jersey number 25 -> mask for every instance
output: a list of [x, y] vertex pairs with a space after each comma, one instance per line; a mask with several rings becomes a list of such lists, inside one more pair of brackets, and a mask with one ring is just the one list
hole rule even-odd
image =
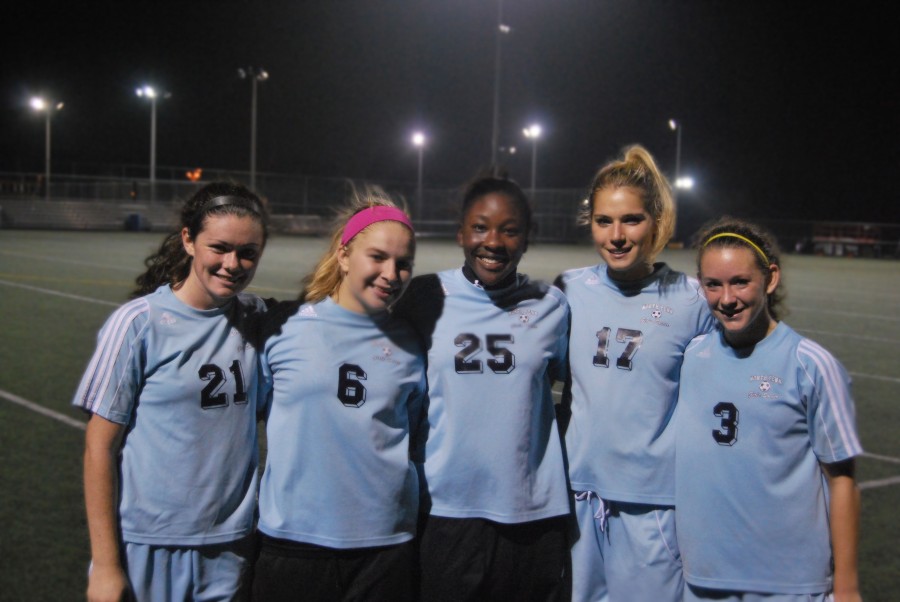
[[[503, 346], [514, 343], [514, 337], [510, 334], [485, 334], [487, 352], [494, 357], [486, 360], [488, 366], [495, 374], [508, 374], [515, 369], [515, 357], [511, 350]], [[478, 374], [483, 372], [482, 361], [473, 357], [481, 350], [481, 340], [477, 335], [469, 333], [461, 333], [454, 340], [455, 345], [462, 348], [455, 356], [455, 371], [460, 374]]]

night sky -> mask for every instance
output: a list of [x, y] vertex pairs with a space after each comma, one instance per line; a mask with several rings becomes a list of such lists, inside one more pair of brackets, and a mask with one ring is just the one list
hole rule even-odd
[[[39, 93], [66, 103], [52, 121], [54, 170], [78, 171], [78, 165], [148, 165], [151, 109], [133, 90], [147, 82], [172, 94], [158, 105], [158, 166], [248, 170], [250, 149], [250, 83], [237, 77], [238, 67], [264, 67], [272, 77], [259, 86], [257, 171], [415, 183], [418, 156], [408, 140], [418, 127], [430, 138], [424, 154], [425, 187], [457, 187], [490, 161], [498, 0], [308, 0], [288, 2], [186, 1], [27, 3], [6, 6], [0, 87], [0, 171], [43, 171], [44, 120], [27, 107], [29, 96]], [[900, 169], [900, 22], [888, 2], [839, 3], [750, 1], [503, 0], [504, 23], [512, 29], [502, 41], [500, 146], [517, 146], [517, 154], [504, 160], [513, 178], [528, 186], [532, 150], [521, 129], [538, 121], [545, 131], [538, 143], [537, 188], [585, 188], [597, 168], [631, 142], [646, 145], [669, 176], [675, 171], [676, 137], [666, 124], [671, 117], [682, 123], [681, 173], [693, 177], [697, 187], [680, 198], [752, 217], [900, 222], [897, 206]]]

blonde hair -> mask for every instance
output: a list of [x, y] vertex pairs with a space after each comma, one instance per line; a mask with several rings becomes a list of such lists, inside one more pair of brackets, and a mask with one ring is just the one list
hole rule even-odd
[[579, 225], [590, 225], [594, 206], [599, 192], [605, 189], [628, 187], [639, 191], [646, 211], [650, 214], [654, 224], [653, 241], [649, 258], [651, 262], [665, 247], [674, 233], [675, 221], [675, 207], [670, 185], [659, 169], [650, 153], [642, 145], [633, 145], [626, 148], [622, 158], [609, 162], [597, 172], [592, 181], [589, 199], [580, 213], [578, 221]]
[[[318, 302], [334, 294], [343, 282], [343, 274], [338, 261], [337, 252], [341, 247], [341, 241], [346, 224], [353, 215], [367, 208], [378, 206], [393, 207], [408, 213], [401, 201], [397, 201], [381, 188], [376, 186], [365, 186], [361, 192], [354, 187], [347, 207], [339, 211], [335, 218], [328, 250], [323, 254], [313, 271], [306, 275], [302, 281], [302, 291], [299, 297], [301, 302]], [[349, 251], [353, 246], [356, 236], [344, 246]], [[360, 232], [366, 232], [367, 227]]]

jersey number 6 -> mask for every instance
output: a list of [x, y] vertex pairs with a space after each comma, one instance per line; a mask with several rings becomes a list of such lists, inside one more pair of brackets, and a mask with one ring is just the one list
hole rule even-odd
[[366, 402], [366, 389], [360, 381], [366, 380], [367, 376], [366, 372], [360, 367], [354, 364], [342, 364], [339, 370], [339, 381], [337, 395], [343, 405], [349, 407], [360, 407]]

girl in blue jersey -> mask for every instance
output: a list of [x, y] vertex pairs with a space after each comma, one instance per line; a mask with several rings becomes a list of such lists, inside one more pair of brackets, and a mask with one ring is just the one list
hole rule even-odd
[[568, 423], [565, 437], [578, 531], [572, 550], [573, 596], [575, 601], [681, 600], [683, 584], [674, 520], [674, 433], [671, 423], [676, 407], [679, 371], [685, 347], [693, 337], [711, 329], [714, 323], [693, 279], [655, 260], [673, 234], [675, 214], [669, 185], [646, 149], [632, 145], [621, 158], [602, 167], [594, 178], [582, 222], [590, 225], [593, 241], [604, 263], [563, 273], [556, 282], [566, 295], [572, 310], [568, 360], [571, 380], [564, 393], [561, 420]]
[[251, 316], [265, 307], [257, 296], [240, 293], [253, 279], [268, 236], [265, 212], [260, 200], [244, 187], [217, 182], [203, 187], [181, 208], [181, 229], [168, 236], [157, 252], [146, 260], [147, 271], [138, 278], [135, 298], [114, 312], [99, 333], [97, 348], [72, 403], [90, 412], [84, 457], [85, 498], [92, 556], [87, 596], [91, 602], [134, 596], [138, 601], [241, 599], [247, 592], [257, 481], [257, 352], [244, 336]]
[[380, 192], [359, 196], [350, 212], [340, 218], [329, 249], [308, 278], [300, 301], [272, 308], [266, 329], [276, 333], [265, 342], [262, 367], [269, 403], [266, 420], [267, 456], [260, 492], [261, 548], [255, 568], [252, 597], [260, 602], [366, 600], [410, 600], [414, 598], [414, 539], [419, 496], [416, 468], [410, 457], [410, 440], [423, 403], [425, 384], [423, 359], [417, 339], [407, 324], [392, 318], [388, 311], [405, 289], [412, 272], [416, 246], [409, 217]]
[[859, 517], [859, 494], [854, 477], [854, 457], [862, 453], [855, 425], [855, 413], [846, 371], [830, 353], [778, 320], [781, 277], [780, 253], [771, 235], [749, 222], [726, 218], [706, 228], [699, 236], [698, 270], [709, 306], [720, 326], [719, 331], [696, 339], [685, 353], [677, 421], [676, 488], [677, 524], [686, 581], [685, 600], [796, 602], [814, 600], [859, 601], [856, 558]]
[[568, 308], [560, 291], [516, 272], [528, 244], [532, 224], [529, 203], [518, 185], [505, 178], [485, 177], [474, 181], [465, 191], [457, 239], [465, 255], [464, 267], [414, 279], [397, 312], [412, 321], [427, 347], [429, 401], [426, 432], [417, 442], [418, 459], [422, 463], [423, 513], [420, 541], [421, 600], [563, 600], [568, 592], [566, 519], [569, 509], [561, 445], [550, 388], [565, 357]]

